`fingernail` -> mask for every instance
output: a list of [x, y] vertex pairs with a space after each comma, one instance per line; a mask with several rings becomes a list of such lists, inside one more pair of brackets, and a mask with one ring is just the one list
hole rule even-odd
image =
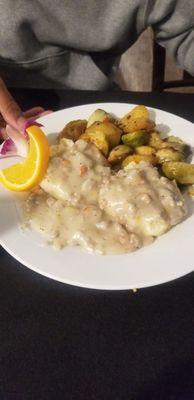
[[16, 122], [18, 130], [22, 133], [24, 133], [26, 120], [24, 117], [20, 116], [17, 120]]
[[41, 112], [38, 117], [44, 116], [49, 114], [54, 112], [51, 110], [47, 110], [42, 112]]

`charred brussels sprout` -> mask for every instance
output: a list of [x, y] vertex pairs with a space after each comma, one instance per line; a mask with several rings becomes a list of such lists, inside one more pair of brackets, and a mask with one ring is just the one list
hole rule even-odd
[[169, 136], [166, 140], [169, 146], [170, 147], [182, 153], [184, 158], [188, 157], [191, 153], [191, 150], [189, 145], [184, 142], [179, 138], [174, 136]]
[[144, 129], [148, 131], [152, 130], [155, 125], [155, 123], [149, 119], [149, 113], [148, 109], [144, 106], [140, 105], [135, 107], [129, 112], [120, 119], [120, 125], [126, 134], [127, 133], [133, 132], [135, 131]]
[[144, 146], [135, 147], [137, 148], [135, 150], [137, 154], [142, 155], [155, 155], [156, 151], [155, 149], [150, 146], [148, 146], [144, 145]]
[[142, 161], [148, 162], [155, 166], [156, 162], [156, 159], [154, 155], [144, 155], [135, 154], [131, 155], [127, 156], [122, 163], [122, 167], [127, 167], [130, 163], [134, 162], [136, 163], [140, 163]]
[[93, 133], [87, 134], [86, 132], [82, 135], [81, 135], [80, 139], [85, 140], [94, 144], [102, 153], [105, 157], [107, 157], [109, 150], [109, 146], [108, 141], [107, 141], [104, 133], [103, 132]]
[[156, 157], [159, 164], [161, 164], [165, 162], [172, 161], [183, 161], [184, 158], [182, 153], [172, 148], [163, 148], [165, 149], [161, 149], [156, 152]]
[[151, 132], [149, 136], [149, 145], [154, 148], [156, 149], [160, 149], [163, 148], [168, 147], [168, 144], [164, 142], [161, 138], [159, 133], [157, 132]]
[[125, 159], [128, 155], [133, 153], [133, 149], [131, 147], [124, 145], [119, 145], [112, 149], [110, 153], [109, 154], [108, 160], [111, 164], [115, 164], [119, 163]]
[[81, 135], [85, 132], [87, 124], [87, 121], [85, 120], [75, 120], [68, 123], [59, 134], [58, 136], [58, 140], [65, 138], [70, 139], [74, 141], [78, 140]]
[[103, 122], [105, 120], [109, 120], [109, 115], [108, 113], [101, 109], [96, 109], [90, 116], [87, 123], [87, 127], [91, 126], [93, 123], [98, 122]]
[[143, 130], [139, 130], [137, 131], [123, 135], [121, 139], [122, 139], [122, 142], [126, 145], [134, 147], [138, 147], [147, 144], [149, 139], [149, 135], [147, 131]]
[[175, 179], [177, 183], [182, 184], [194, 184], [194, 165], [192, 164], [188, 164], [184, 162], [174, 162], [170, 161], [172, 162], [167, 162], [163, 163], [162, 168], [164, 175], [168, 178], [172, 180]]
[[92, 135], [92, 136], [97, 135], [103, 133], [109, 145], [110, 149], [111, 149], [118, 145], [120, 141], [120, 138], [122, 133], [121, 129], [111, 122], [107, 121], [109, 122], [96, 122], [94, 123], [86, 129], [85, 133], [89, 136]]

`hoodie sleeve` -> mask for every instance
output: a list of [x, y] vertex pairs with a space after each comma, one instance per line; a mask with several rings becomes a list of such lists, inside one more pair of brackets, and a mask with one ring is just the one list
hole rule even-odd
[[187, 71], [194, 76], [194, 0], [147, 0], [147, 5], [144, 22], [146, 27], [150, 26], [153, 28], [157, 42], [162, 46], [166, 48], [167, 52], [172, 56], [179, 67]]

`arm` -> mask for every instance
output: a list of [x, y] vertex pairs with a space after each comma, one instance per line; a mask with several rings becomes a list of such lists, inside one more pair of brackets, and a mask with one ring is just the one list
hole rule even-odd
[[145, 16], [145, 26], [152, 26], [159, 44], [166, 48], [167, 52], [174, 58], [178, 66], [187, 71], [192, 75], [194, 75], [194, 0], [148, 0]]

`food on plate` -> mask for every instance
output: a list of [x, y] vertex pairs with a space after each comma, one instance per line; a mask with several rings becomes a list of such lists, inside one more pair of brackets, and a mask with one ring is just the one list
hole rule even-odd
[[139, 146], [135, 148], [136, 153], [140, 155], [154, 155], [156, 154], [156, 150], [150, 146], [146, 145], [141, 145], [143, 146]]
[[125, 159], [128, 155], [133, 153], [133, 149], [130, 147], [126, 145], [119, 145], [115, 147], [110, 151], [108, 158], [108, 162], [111, 164], [117, 164], [121, 162]]
[[128, 145], [132, 147], [136, 147], [140, 146], [145, 145], [148, 143], [149, 139], [149, 135], [147, 131], [143, 130], [138, 130], [140, 131], [136, 131], [122, 135], [122, 142], [126, 145]]
[[74, 143], [70, 140], [62, 138], [59, 144], [51, 146], [51, 155], [49, 165], [45, 176], [39, 186], [46, 192], [60, 200], [61, 200], [70, 205], [77, 206], [82, 201], [84, 205], [88, 202], [91, 204], [96, 204], [100, 184], [105, 177], [110, 174], [110, 168], [107, 167], [107, 162], [106, 160], [98, 149], [90, 143], [83, 140], [79, 140]]
[[188, 164], [184, 162], [164, 162], [162, 166], [162, 170], [165, 175], [166, 176], [170, 179], [175, 180], [180, 184], [184, 185], [185, 184], [194, 184], [194, 164]]
[[185, 143], [179, 138], [171, 135], [167, 138], [166, 139], [167, 144], [168, 142], [168, 146], [169, 146], [180, 152], [186, 157], [189, 155], [190, 155], [190, 150], [189, 146]]
[[91, 133], [85, 132], [85, 133], [81, 135], [80, 139], [93, 143], [101, 152], [104, 156], [108, 156], [109, 148], [109, 144], [104, 133], [99, 131], [97, 132], [89, 132]]
[[87, 124], [87, 120], [75, 120], [68, 123], [59, 134], [58, 137], [59, 140], [63, 138], [65, 138], [70, 139], [74, 141], [78, 140], [81, 135], [85, 132]]
[[90, 137], [98, 136], [99, 134], [103, 134], [105, 138], [108, 143], [109, 147], [110, 150], [119, 144], [122, 132], [120, 128], [116, 126], [113, 122], [107, 121], [105, 122], [96, 122], [89, 126], [86, 130], [83, 136], [79, 137], [82, 139], [90, 140]]
[[90, 252], [95, 251], [102, 254], [113, 254], [133, 251], [153, 241], [154, 237], [161, 235], [184, 218], [186, 210], [182, 197], [175, 183], [171, 183], [167, 178], [159, 177], [157, 170], [147, 163], [141, 163], [137, 166], [133, 163], [129, 169], [113, 173], [108, 165], [107, 161], [93, 144], [82, 140], [75, 142], [65, 139], [61, 139], [60, 143], [51, 147], [51, 158], [47, 172], [37, 191], [33, 191], [29, 196], [26, 203], [26, 216], [31, 226], [43, 234], [48, 242], [59, 248], [69, 245], [80, 245]]
[[139, 130], [145, 130], [149, 132], [150, 131], [154, 129], [155, 123], [149, 119], [144, 117], [140, 117], [138, 118], [130, 117], [132, 118], [127, 118], [121, 121], [120, 127], [123, 129], [124, 133], [130, 133]]
[[[154, 122], [150, 119], [149, 110], [144, 106], [137, 106], [126, 115], [119, 119], [100, 109], [95, 110], [88, 120], [79, 120], [71, 121], [67, 124], [59, 135], [57, 144], [50, 147], [50, 160], [47, 170], [38, 187], [30, 193], [25, 204], [25, 214], [29, 225], [42, 234], [51, 245], [58, 249], [68, 245], [78, 245], [90, 252], [96, 252], [100, 254], [116, 254], [134, 251], [150, 243], [157, 237], [163, 234], [184, 219], [187, 214], [187, 207], [178, 185], [194, 184], [194, 165], [188, 163], [189, 146], [176, 136], [162, 138]], [[190, 187], [190, 195], [194, 192], [193, 187]]]
[[134, 109], [128, 113], [123, 117], [120, 120], [119, 126], [122, 128], [125, 133], [130, 133], [135, 131], [145, 129], [143, 130], [150, 131], [154, 129], [155, 123], [149, 117], [149, 113], [148, 109], [144, 106], [143, 105], [139, 105], [139, 106], [134, 107]]
[[96, 252], [102, 254], [118, 254], [133, 251], [141, 247], [138, 236], [129, 232], [120, 224], [114, 221], [110, 218], [97, 206], [87, 204], [80, 208], [69, 205], [65, 205], [62, 201], [50, 196], [45, 192], [40, 192], [36, 194], [34, 193], [28, 198], [28, 211], [30, 215], [30, 222], [32, 227], [44, 235], [48, 242], [58, 249], [62, 248], [67, 245], [80, 245], [89, 252]]
[[189, 195], [194, 196], [194, 185], [192, 185], [188, 187], [188, 193]]
[[122, 163], [122, 167], [127, 167], [129, 164], [134, 163], [140, 163], [142, 161], [148, 162], [153, 165], [157, 164], [156, 163], [156, 157], [153, 155], [149, 155], [143, 154], [145, 155], [137, 154], [132, 154], [134, 155], [130, 155], [124, 159]]
[[0, 183], [4, 185], [7, 189], [15, 191], [21, 191], [28, 190], [39, 184], [43, 178], [46, 172], [49, 160], [49, 156], [50, 152], [48, 141], [46, 137], [42, 131], [36, 124], [27, 128], [26, 130], [29, 136], [29, 148], [27, 156], [24, 161], [20, 162], [0, 171]]
[[152, 131], [154, 132], [150, 132], [149, 137], [149, 146], [153, 147], [151, 148], [160, 149], [165, 147], [169, 147], [168, 146], [165, 141], [161, 139], [160, 134], [158, 132]]
[[[6, 132], [7, 136], [4, 141], [0, 144], [0, 159], [9, 157], [14, 156], [18, 156], [26, 158], [28, 153], [28, 137], [26, 133], [26, 132], [23, 134], [19, 133], [16, 129], [8, 125], [6, 127]], [[1, 140], [3, 138], [0, 138], [0, 142]]]
[[149, 138], [149, 145], [157, 150], [168, 149], [176, 151], [180, 153], [180, 154], [181, 159], [186, 159], [190, 153], [190, 149], [188, 145], [184, 143], [181, 139], [174, 136], [170, 136], [162, 140], [159, 133], [154, 131], [150, 133]]
[[87, 123], [87, 127], [88, 127], [95, 123], [96, 122], [102, 122], [111, 120], [111, 118], [107, 112], [101, 109], [96, 109], [90, 116]]
[[157, 170], [147, 163], [143, 162], [135, 166], [131, 164], [126, 170], [121, 170], [116, 174], [109, 177], [103, 182], [100, 191], [99, 202], [102, 209], [115, 220], [125, 226], [127, 230], [134, 232], [141, 237], [142, 241], [149, 237], [156, 237], [161, 235], [167, 231], [170, 227], [177, 224], [184, 218], [186, 211], [184, 201], [176, 184], [170, 181], [166, 178], [160, 176]]
[[182, 161], [184, 158], [183, 153], [174, 149], [175, 148], [166, 147], [168, 148], [164, 148], [157, 150], [156, 155], [157, 160], [159, 164], [161, 164], [165, 162], [172, 161]]
[[147, 107], [143, 105], [138, 105], [136, 106], [125, 116], [122, 118], [128, 117], [126, 116], [130, 115], [135, 118], [145, 117], [146, 118], [150, 118], [149, 111]]
[[66, 139], [62, 139], [59, 145], [51, 146], [51, 160], [46, 175], [40, 185], [41, 189], [32, 192], [26, 202], [26, 214], [31, 226], [44, 235], [48, 241], [58, 248], [62, 248], [66, 245], [80, 245], [89, 251], [96, 251], [103, 254], [112, 253], [121, 253], [135, 250], [141, 246], [140, 238], [132, 232], [129, 232], [126, 228], [109, 217], [99, 206], [98, 200], [101, 184], [112, 174], [105, 159], [93, 144], [80, 140], [75, 143]]

